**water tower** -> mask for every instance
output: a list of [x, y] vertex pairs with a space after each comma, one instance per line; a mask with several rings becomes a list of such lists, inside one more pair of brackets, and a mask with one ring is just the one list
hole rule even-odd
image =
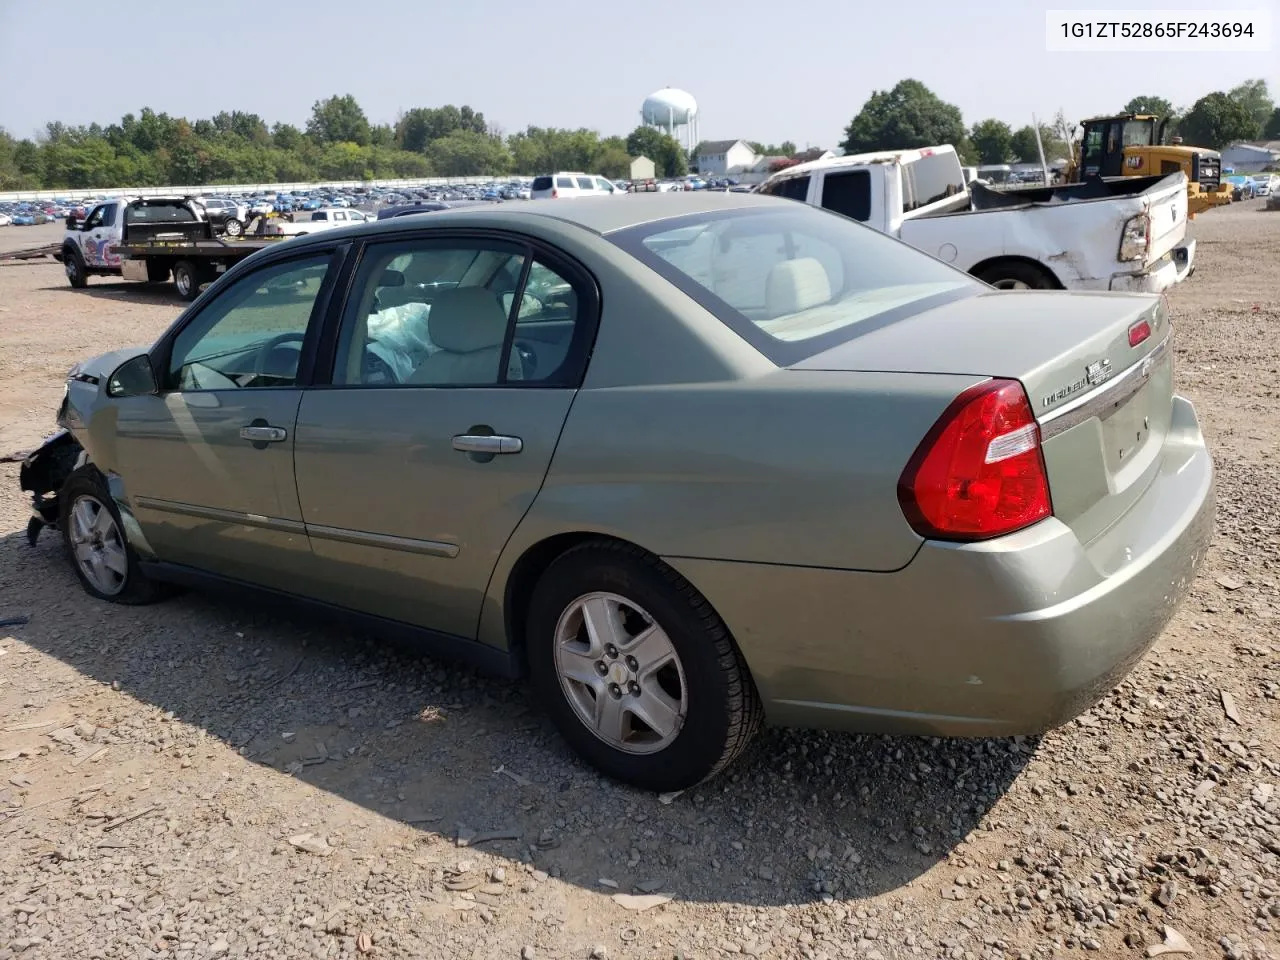
[[643, 125], [658, 129], [684, 144], [686, 151], [692, 151], [698, 142], [697, 125], [698, 106], [695, 97], [683, 90], [667, 87], [652, 94], [644, 100], [641, 112]]

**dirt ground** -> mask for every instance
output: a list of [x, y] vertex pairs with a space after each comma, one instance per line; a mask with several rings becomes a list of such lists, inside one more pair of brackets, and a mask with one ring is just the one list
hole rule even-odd
[[[1220, 467], [1218, 536], [1207, 565], [1169, 630], [1128, 679], [1081, 719], [1039, 740], [942, 741], [767, 731], [730, 774], [671, 800], [608, 783], [573, 758], [521, 686], [488, 681], [449, 664], [407, 657], [372, 638], [193, 594], [147, 609], [95, 603], [78, 588], [56, 535], [27, 547], [17, 463], [0, 464], [0, 615], [30, 622], [0, 628], [0, 958], [382, 957], [387, 958], [890, 958], [1138, 957], [1166, 939], [1203, 957], [1280, 958], [1280, 219], [1255, 201], [1198, 217], [1198, 273], [1172, 294], [1179, 388], [1195, 401]], [[181, 310], [172, 294], [99, 279], [73, 292], [56, 264], [0, 266], [0, 454], [33, 447], [50, 429], [66, 370], [79, 358], [154, 338]]]

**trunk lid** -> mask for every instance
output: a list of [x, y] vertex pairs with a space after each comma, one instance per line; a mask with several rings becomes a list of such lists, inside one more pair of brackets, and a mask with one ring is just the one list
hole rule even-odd
[[[1055, 514], [1087, 544], [1125, 513], [1153, 478], [1171, 419], [1173, 389], [1170, 326], [1163, 299], [1144, 294], [1020, 291], [983, 293], [877, 328], [791, 366], [792, 370], [828, 370], [967, 375], [1018, 379], [1023, 384], [1040, 425]], [[1130, 330], [1145, 322], [1152, 332], [1138, 344], [1130, 346]]]

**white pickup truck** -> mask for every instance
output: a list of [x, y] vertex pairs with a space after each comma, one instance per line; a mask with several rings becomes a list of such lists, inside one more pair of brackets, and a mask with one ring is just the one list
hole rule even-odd
[[1188, 277], [1194, 269], [1195, 240], [1186, 238], [1188, 218], [1185, 174], [1178, 172], [1162, 177], [1091, 178], [1079, 184], [1001, 191], [979, 183], [968, 183], [953, 145], [932, 148], [836, 157], [788, 167], [762, 183], [757, 192], [799, 200], [838, 212], [898, 238], [997, 287], [1160, 292]]
[[295, 213], [289, 219], [275, 218], [266, 221], [260, 229], [263, 236], [299, 236], [333, 227], [346, 226], [375, 219], [373, 216], [354, 209], [331, 207], [307, 212]]

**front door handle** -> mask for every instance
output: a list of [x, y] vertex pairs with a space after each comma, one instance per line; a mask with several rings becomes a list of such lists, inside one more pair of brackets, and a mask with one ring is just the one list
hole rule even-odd
[[266, 425], [251, 425], [240, 428], [240, 438], [256, 443], [271, 442], [279, 442], [286, 439], [287, 433], [284, 428]]
[[495, 435], [479, 435], [465, 434], [453, 436], [452, 441], [453, 449], [460, 452], [484, 454], [516, 454], [521, 452], [523, 448], [523, 443], [521, 438], [513, 436]]

